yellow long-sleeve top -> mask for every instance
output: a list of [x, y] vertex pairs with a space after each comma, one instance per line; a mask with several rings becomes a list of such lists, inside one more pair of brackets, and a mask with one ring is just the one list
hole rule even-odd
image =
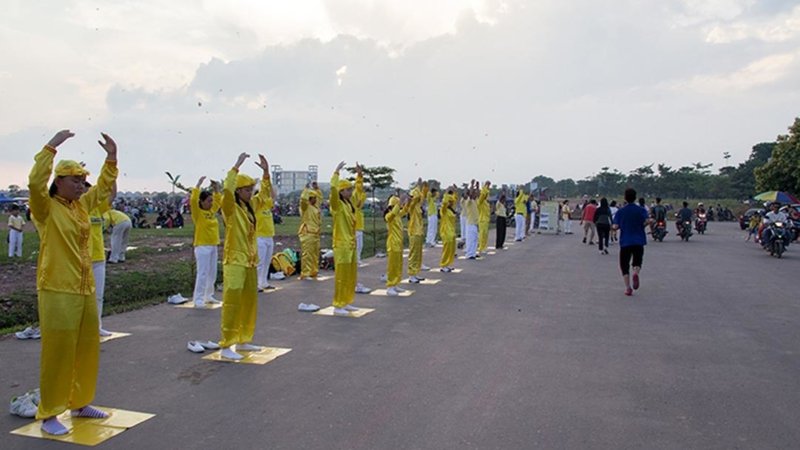
[[351, 197], [351, 201], [356, 210], [355, 215], [356, 224], [355, 226], [357, 231], [364, 231], [364, 217], [363, 208], [366, 198], [363, 183], [363, 175], [357, 175], [353, 194]]
[[265, 188], [266, 180], [262, 179], [260, 192], [251, 198], [250, 204], [252, 213], [243, 202], [237, 203], [235, 197], [236, 181], [238, 170], [232, 168], [226, 176], [223, 187], [222, 204], [221, 208], [225, 224], [224, 258], [222, 263], [253, 268], [257, 266], [258, 260], [256, 237], [255, 233], [256, 223], [255, 211], [265, 199], [263, 197], [269, 192]]
[[88, 214], [91, 224], [91, 253], [92, 263], [105, 261], [105, 251], [103, 235], [104, 226], [104, 222], [103, 214], [110, 210], [110, 205], [108, 199], [106, 198], [100, 200], [100, 204]]
[[[321, 214], [318, 205], [312, 205], [309, 201], [309, 194], [312, 192], [308, 189], [306, 189], [301, 193], [300, 204], [301, 223], [298, 231], [298, 235], [314, 234], [319, 235], [321, 228]], [[317, 202], [321, 202], [321, 198], [317, 196]]]
[[338, 174], [334, 173], [331, 179], [331, 189], [329, 201], [330, 212], [333, 220], [333, 245], [334, 249], [352, 250], [356, 248], [355, 235], [355, 213], [354, 209], [350, 203], [340, 199], [338, 190], [339, 178]]
[[436, 201], [438, 197], [438, 193], [429, 192], [427, 196], [427, 212], [428, 216], [431, 216], [436, 215], [437, 211], [436, 210]]
[[271, 181], [268, 177], [267, 179], [262, 180], [262, 189], [267, 189], [266, 195], [262, 198], [263, 200], [257, 203], [259, 207], [255, 210], [256, 218], [256, 237], [273, 237], [275, 234], [275, 229], [272, 211], [274, 205], [274, 201], [272, 197], [272, 192]]
[[490, 222], [490, 217], [491, 213], [488, 198], [490, 191], [488, 187], [483, 187], [480, 192], [479, 196], [477, 200], [477, 204], [479, 216], [479, 222], [484, 223]]
[[464, 209], [461, 214], [466, 214], [467, 224], [472, 225], [477, 225], [479, 220], [479, 214], [477, 202], [476, 200], [469, 198], [464, 201]]
[[219, 224], [217, 214], [220, 208], [222, 200], [222, 196], [219, 192], [212, 193], [212, 203], [210, 209], [206, 210], [202, 209], [199, 204], [199, 200], [201, 191], [199, 188], [192, 188], [190, 195], [190, 209], [191, 215], [195, 228], [193, 246], [218, 246], [220, 242], [219, 233]]
[[411, 191], [411, 199], [408, 205], [408, 236], [423, 236], [425, 232], [423, 225], [422, 209], [421, 206], [423, 199], [427, 198], [428, 191], [428, 187], [417, 187]]
[[440, 216], [441, 218], [439, 226], [440, 235], [441, 235], [443, 239], [450, 239], [455, 237], [455, 214], [453, 210], [456, 200], [455, 195], [445, 194], [442, 198], [442, 202], [440, 208]]
[[514, 201], [515, 209], [515, 214], [519, 214], [523, 216], [527, 214], [526, 200], [527, 196], [525, 195], [524, 191], [520, 190], [517, 194]]
[[403, 250], [403, 233], [402, 218], [408, 213], [410, 203], [408, 203], [402, 208], [400, 207], [399, 202], [396, 202], [392, 208], [384, 217], [387, 225], [387, 237], [386, 246], [387, 252], [397, 252]]
[[495, 205], [495, 213], [497, 217], [504, 217], [504, 219], [507, 215], [507, 210], [505, 205], [502, 201], [497, 201]]
[[103, 215], [104, 220], [107, 221], [110, 226], [114, 226], [115, 225], [126, 221], [130, 222], [131, 220], [129, 216], [123, 212], [115, 209], [108, 209]]
[[40, 237], [40, 245], [37, 266], [37, 289], [85, 295], [94, 294], [94, 281], [91, 265], [90, 223], [88, 211], [95, 209], [110, 193], [118, 172], [115, 161], [105, 161], [96, 185], [92, 187], [76, 201], [69, 201], [57, 195], [50, 197], [48, 182], [51, 176], [56, 149], [46, 146], [35, 156], [35, 163], [29, 176], [30, 206], [32, 216]]

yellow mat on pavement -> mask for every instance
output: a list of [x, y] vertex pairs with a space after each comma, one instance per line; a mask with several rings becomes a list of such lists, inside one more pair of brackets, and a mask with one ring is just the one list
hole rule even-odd
[[123, 338], [131, 335], [130, 333], [118, 332], [111, 332], [111, 336], [101, 336], [100, 339], [100, 343], [103, 343], [112, 340], [120, 338]]
[[285, 354], [289, 353], [292, 349], [288, 348], [268, 347], [264, 347], [260, 350], [256, 351], [244, 351], [238, 352], [244, 356], [244, 358], [240, 360], [230, 360], [221, 356], [221, 350], [203, 357], [202, 359], [220, 362], [230, 363], [263, 365], [268, 363]]
[[[389, 296], [386, 289], [376, 289], [371, 292], [370, 291], [370, 295], [379, 296]], [[405, 290], [403, 291], [398, 293], [397, 297], [410, 297], [415, 292], [412, 290]]]
[[181, 304], [174, 306], [177, 308], [192, 309], [205, 310], [211, 310], [218, 309], [222, 307], [222, 303], [206, 303], [204, 307], [200, 308], [195, 307], [193, 302], [191, 301]]
[[429, 285], [433, 285], [437, 284], [442, 281], [440, 280], [442, 279], [426, 279], [422, 280], [421, 279], [419, 283], [410, 283], [409, 279], [405, 279], [401, 282], [404, 284], [412, 284]]
[[107, 412], [110, 416], [105, 419], [73, 418], [68, 411], [59, 416], [59, 421], [70, 431], [67, 435], [55, 436], [44, 433], [41, 429], [41, 419], [12, 431], [11, 434], [36, 438], [53, 440], [88, 446], [95, 446], [155, 416], [155, 414], [144, 413], [119, 409], [96, 406], [100, 410]]
[[318, 311], [312, 314], [326, 316], [345, 317], [349, 317], [358, 318], [370, 313], [376, 309], [370, 308], [361, 308], [357, 311], [349, 312], [348, 316], [344, 316], [334, 315], [333, 309], [334, 310], [333, 306], [329, 306]]

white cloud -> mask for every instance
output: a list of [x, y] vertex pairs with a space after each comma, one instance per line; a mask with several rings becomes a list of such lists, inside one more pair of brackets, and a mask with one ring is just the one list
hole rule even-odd
[[794, 40], [800, 40], [800, 5], [788, 12], [772, 17], [743, 20], [725, 24], [715, 24], [707, 33], [705, 41], [716, 44], [725, 44], [750, 39], [754, 39], [771, 43], [779, 43]]

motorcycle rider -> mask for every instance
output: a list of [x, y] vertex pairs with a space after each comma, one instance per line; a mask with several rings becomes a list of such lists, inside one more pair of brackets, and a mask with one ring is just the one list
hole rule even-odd
[[693, 212], [688, 206], [688, 202], [684, 201], [682, 204], [683, 208], [679, 210], [676, 215], [677, 219], [676, 223], [676, 227], [679, 234], [681, 232], [684, 222], [688, 222], [691, 223], [693, 214]]
[[789, 216], [781, 210], [781, 205], [778, 201], [771, 204], [771, 210], [765, 214], [762, 226], [761, 237], [762, 246], [767, 247], [771, 242], [771, 236], [768, 235], [769, 230], [768, 225], [777, 222], [787, 223]]
[[651, 217], [653, 218], [653, 222], [651, 222], [651, 234], [657, 225], [662, 222], [666, 222], [666, 218], [667, 212], [666, 208], [661, 204], [662, 199], [660, 197], [656, 197], [655, 202], [657, 204], [653, 205], [650, 211]]

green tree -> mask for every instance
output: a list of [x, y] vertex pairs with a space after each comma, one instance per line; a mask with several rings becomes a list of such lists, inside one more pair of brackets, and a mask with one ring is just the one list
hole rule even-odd
[[754, 171], [756, 179], [756, 185], [759, 190], [782, 190], [794, 193], [800, 192], [800, 118], [795, 118], [793, 125], [789, 129], [789, 134], [777, 136], [777, 141], [769, 161]]

